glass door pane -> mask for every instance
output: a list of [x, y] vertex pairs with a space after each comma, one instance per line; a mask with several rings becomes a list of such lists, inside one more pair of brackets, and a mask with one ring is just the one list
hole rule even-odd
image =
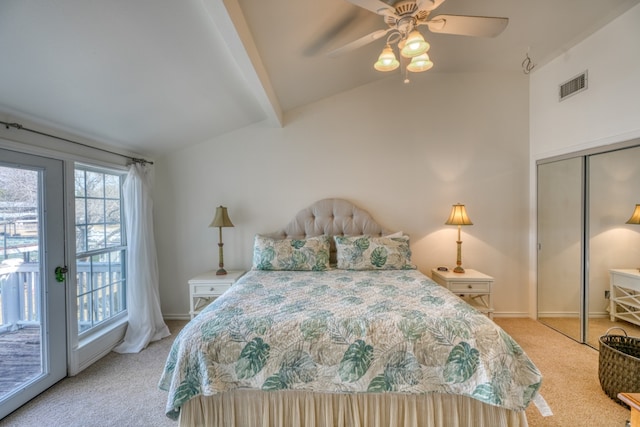
[[582, 304], [582, 282], [583, 190], [583, 158], [572, 158], [538, 165], [538, 296], [538, 317], [540, 321], [578, 341], [582, 340], [581, 308]]
[[0, 249], [0, 361], [0, 398], [10, 393], [42, 374], [40, 308], [40, 266], [39, 261], [40, 247], [39, 224], [41, 224], [38, 191], [39, 171], [0, 166]]
[[61, 379], [66, 375], [66, 349], [65, 284], [55, 282], [54, 268], [58, 265], [64, 265], [64, 245], [62, 183], [62, 162], [55, 160], [0, 149], [0, 419]]

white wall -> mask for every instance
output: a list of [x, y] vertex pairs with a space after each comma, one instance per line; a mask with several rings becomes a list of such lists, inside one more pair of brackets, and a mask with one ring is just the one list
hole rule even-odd
[[[536, 263], [535, 234], [536, 220], [535, 215], [536, 199], [535, 164], [537, 160], [625, 141], [640, 137], [640, 85], [638, 81], [640, 74], [640, 5], [638, 5], [553, 61], [537, 69], [531, 74], [530, 91], [530, 140], [531, 144], [530, 185], [531, 226], [530, 259], [530, 312], [535, 312], [535, 273]], [[558, 102], [558, 85], [588, 69], [588, 89], [562, 101]]]
[[[640, 4], [556, 59], [531, 73], [530, 98], [530, 119], [532, 160], [544, 158], [635, 138], [640, 136], [640, 48]], [[558, 102], [558, 85], [588, 69], [588, 90]]]
[[425, 274], [434, 266], [456, 264], [456, 228], [443, 225], [454, 202], [465, 203], [474, 225], [463, 229], [463, 265], [495, 276], [495, 310], [504, 315], [527, 315], [528, 173], [528, 78], [521, 73], [440, 75], [434, 72], [405, 86], [398, 76], [324, 100], [289, 113], [284, 128], [249, 127], [156, 160], [155, 219], [160, 264], [162, 309], [166, 317], [186, 316], [188, 309], [188, 278], [217, 266], [217, 230], [208, 228], [217, 204], [227, 206], [235, 228], [223, 230], [226, 268], [250, 268], [254, 234], [274, 231], [285, 225], [296, 212], [321, 198], [336, 197], [348, 199], [371, 213], [384, 226], [411, 234], [414, 261]]

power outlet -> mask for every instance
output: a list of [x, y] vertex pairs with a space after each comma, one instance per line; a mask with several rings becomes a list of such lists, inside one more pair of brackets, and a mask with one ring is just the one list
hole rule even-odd
[[605, 300], [606, 299], [610, 299], [610, 292], [609, 290], [605, 290], [604, 293]]

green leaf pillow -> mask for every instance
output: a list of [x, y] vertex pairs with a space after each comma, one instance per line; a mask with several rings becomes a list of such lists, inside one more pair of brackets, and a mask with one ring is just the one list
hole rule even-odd
[[253, 266], [253, 270], [279, 270], [322, 271], [329, 269], [330, 242], [330, 237], [325, 235], [300, 239], [275, 239], [260, 235], [256, 235], [254, 243]]
[[360, 270], [385, 270], [408, 269], [414, 269], [417, 267], [411, 263], [411, 253], [408, 236], [390, 237], [356, 236], [335, 236], [334, 239], [336, 244], [337, 256], [337, 269]]

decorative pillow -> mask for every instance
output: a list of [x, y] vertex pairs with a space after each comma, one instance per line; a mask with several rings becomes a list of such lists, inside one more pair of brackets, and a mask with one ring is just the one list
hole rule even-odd
[[337, 252], [337, 268], [342, 269], [356, 270], [395, 269], [416, 269], [415, 265], [411, 264], [411, 254], [408, 236], [394, 237], [350, 236], [334, 236]]
[[330, 237], [325, 235], [301, 239], [277, 239], [256, 235], [254, 244], [253, 265], [253, 269], [258, 270], [304, 270], [323, 271], [329, 269], [330, 244]]

